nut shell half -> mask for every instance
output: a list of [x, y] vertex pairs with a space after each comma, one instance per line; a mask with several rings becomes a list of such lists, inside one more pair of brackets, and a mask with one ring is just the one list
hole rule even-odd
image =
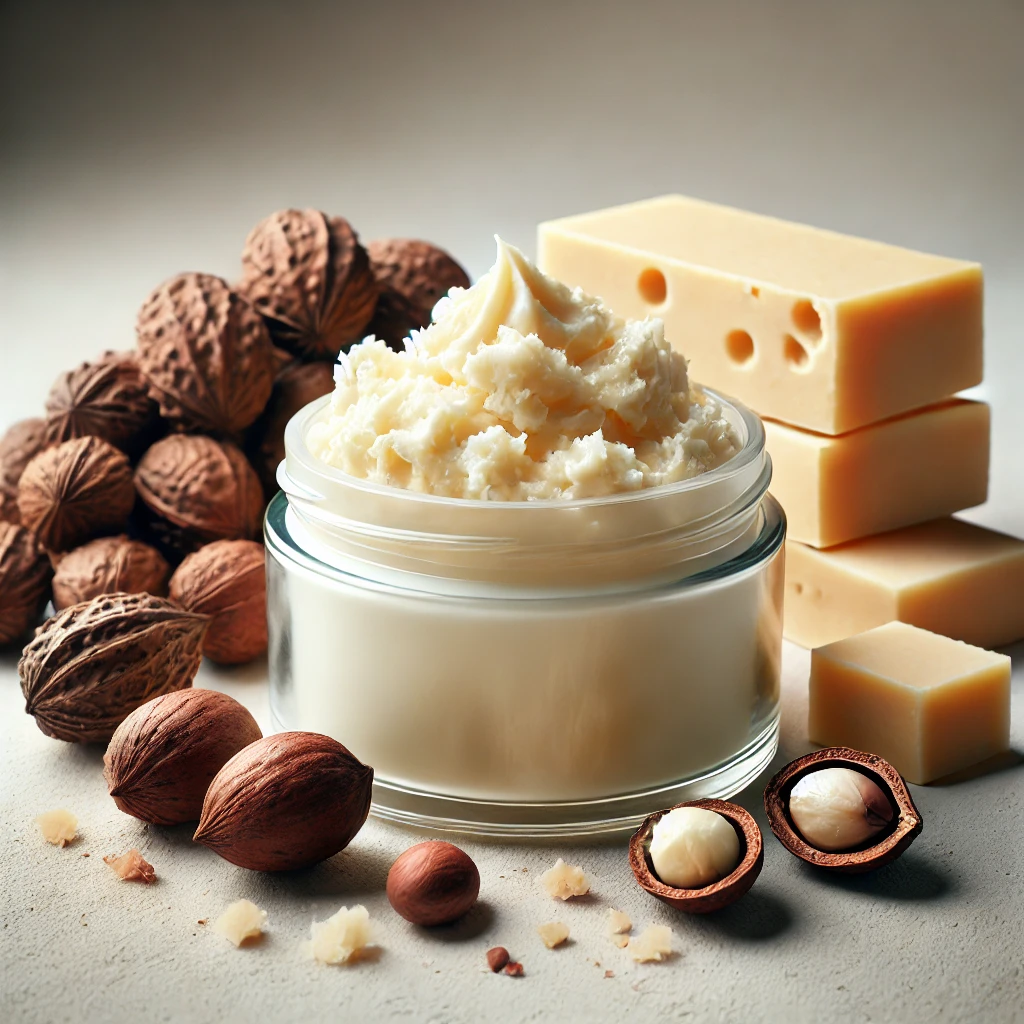
[[10, 522], [0, 522], [0, 648], [23, 638], [38, 621], [49, 596], [49, 585], [52, 572], [50, 561], [33, 536], [24, 528]]
[[[923, 820], [901, 775], [891, 764], [879, 756], [844, 747], [832, 747], [810, 753], [789, 763], [771, 779], [764, 793], [764, 805], [772, 831], [786, 849], [801, 860], [828, 871], [852, 874], [872, 871], [898, 858], [923, 830]], [[890, 829], [881, 839], [874, 838], [864, 847], [838, 852], [821, 851], [807, 843], [790, 821], [788, 811], [789, 794], [800, 778], [812, 771], [833, 767], [852, 769], [865, 775], [877, 784], [889, 798], [895, 811]]]
[[53, 599], [55, 608], [59, 610], [103, 594], [118, 593], [149, 593], [155, 596], [166, 596], [171, 567], [155, 548], [122, 535], [97, 539], [71, 551], [58, 561], [53, 581]]
[[160, 696], [138, 707], [116, 729], [104, 756], [104, 773], [111, 796], [122, 811], [151, 824], [169, 825], [198, 820], [211, 779], [233, 755], [263, 735], [251, 714], [236, 699], [218, 691], [189, 688]]
[[365, 822], [370, 809], [373, 769], [357, 760], [342, 744], [324, 735], [307, 732], [288, 732], [268, 736], [249, 745], [229, 760], [211, 782], [194, 839], [235, 865], [257, 871], [280, 871], [308, 867], [327, 859], [346, 847]]
[[[682, 803], [648, 816], [630, 840], [629, 851], [630, 866], [641, 888], [670, 905], [688, 913], [703, 914], [721, 909], [736, 901], [748, 891], [756, 880], [763, 866], [764, 853], [761, 832], [754, 818], [744, 808], [734, 803], [713, 798]], [[648, 852], [654, 826], [666, 813], [681, 807], [697, 807], [715, 812], [726, 818], [736, 831], [740, 841], [741, 861], [729, 875], [707, 886], [696, 889], [679, 889], [666, 885], [658, 879], [653, 869]]]
[[411, 923], [426, 927], [451, 923], [466, 914], [477, 900], [480, 886], [479, 870], [471, 858], [459, 848], [448, 842], [433, 840], [413, 845], [397, 858], [389, 871], [386, 888], [388, 900], [396, 912]]

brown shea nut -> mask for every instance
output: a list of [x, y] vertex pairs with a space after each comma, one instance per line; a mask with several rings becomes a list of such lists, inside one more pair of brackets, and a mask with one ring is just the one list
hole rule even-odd
[[22, 527], [12, 523], [0, 521], [0, 648], [23, 638], [37, 622], [49, 597], [49, 585], [52, 571], [49, 559], [31, 534]]
[[388, 238], [372, 241], [368, 247], [370, 262], [380, 292], [376, 311], [366, 333], [372, 333], [393, 347], [400, 348], [402, 340], [414, 329], [426, 327], [430, 323], [433, 306], [453, 287], [469, 287], [469, 277], [461, 265], [442, 249], [420, 239]]
[[24, 649], [18, 668], [27, 711], [46, 735], [70, 742], [108, 742], [119, 724], [136, 708], [157, 695], [189, 687], [201, 662], [201, 644], [208, 623], [205, 617], [182, 611], [166, 600], [146, 594], [112, 594], [69, 607], [46, 622]]
[[263, 736], [251, 714], [237, 701], [226, 694], [212, 690], [191, 688], [161, 695], [135, 709], [115, 730], [104, 756], [104, 773], [111, 796], [121, 811], [152, 824], [170, 825], [199, 820], [209, 783], [225, 763], [240, 750]]
[[[630, 866], [637, 881], [644, 890], [672, 906], [689, 913], [708, 913], [724, 908], [737, 900], [751, 888], [763, 867], [763, 843], [760, 830], [752, 816], [738, 804], [716, 799], [706, 799], [686, 802], [648, 816], [630, 840], [629, 849]], [[733, 827], [739, 840], [740, 862], [731, 872], [715, 882], [700, 888], [690, 889], [676, 888], [665, 884], [656, 875], [650, 855], [650, 846], [654, 825], [670, 811], [683, 807], [697, 807], [714, 812], [725, 818]]]
[[170, 600], [187, 610], [210, 616], [211, 621], [203, 643], [203, 654], [219, 664], [236, 664], [251, 661], [266, 652], [268, 641], [266, 607], [265, 551], [261, 543], [244, 540], [225, 540], [211, 543], [188, 555], [170, 579]]
[[69, 552], [58, 562], [53, 581], [53, 600], [55, 608], [59, 610], [103, 594], [118, 593], [149, 593], [155, 596], [166, 596], [170, 567], [161, 554], [154, 548], [140, 541], [122, 536], [99, 538]]
[[463, 851], [450, 843], [438, 840], [431, 840], [414, 845], [398, 857], [389, 871], [386, 888], [389, 901], [396, 912], [411, 923], [427, 927], [451, 923], [464, 915], [476, 903], [480, 886], [479, 872], [473, 860]]
[[171, 435], [154, 444], [145, 454], [136, 468], [135, 487], [147, 513], [147, 525], [153, 538], [166, 552], [177, 558], [213, 541], [223, 539], [253, 539], [259, 534], [263, 511], [263, 493], [257, 476], [241, 451], [232, 444], [219, 442], [205, 436]]
[[272, 346], [261, 317], [221, 278], [200, 273], [183, 273], [166, 281], [151, 293], [139, 311], [137, 322], [139, 364], [152, 398], [159, 404], [161, 414], [179, 430], [234, 435], [248, 427], [262, 411], [270, 395], [275, 368]]
[[264, 413], [252, 428], [246, 440], [246, 448], [268, 496], [277, 491], [276, 475], [279, 464], [285, 458], [284, 433], [288, 421], [307, 404], [332, 392], [335, 386], [332, 364], [324, 362], [304, 363], [291, 362], [280, 371], [276, 379], [271, 398]]
[[[772, 831], [787, 850], [800, 859], [822, 869], [839, 873], [861, 873], [874, 870], [898, 858], [923, 830], [923, 818], [914, 803], [904, 779], [892, 765], [879, 756], [843, 747], [832, 747], [810, 753], [791, 762], [771, 779], [764, 793], [764, 804]], [[794, 825], [790, 809], [790, 797], [798, 783], [807, 776], [828, 768], [848, 769], [863, 775], [879, 788], [889, 804], [891, 814], [878, 816], [878, 832], [865, 842], [850, 849], [827, 851], [812, 846]]]
[[493, 973], [498, 973], [510, 962], [510, 955], [507, 949], [499, 946], [489, 949], [486, 954], [486, 958], [488, 966]]
[[0, 438], [0, 520], [20, 524], [21, 520], [18, 505], [18, 484], [26, 466], [48, 443], [46, 439], [46, 421], [38, 417], [15, 422]]
[[286, 209], [270, 215], [254, 227], [245, 242], [242, 257], [243, 277], [238, 289], [262, 315], [275, 344], [306, 360], [334, 360], [341, 350], [362, 338], [377, 303], [377, 288], [367, 254], [350, 224], [341, 217], [330, 217], [314, 209]]
[[363, 825], [370, 809], [373, 769], [357, 760], [342, 744], [324, 735], [307, 732], [284, 732], [259, 739], [232, 757], [214, 777], [206, 794], [200, 821], [194, 838], [231, 863], [250, 870], [277, 871], [305, 868], [324, 860], [345, 848]]
[[86, 362], [75, 369], [61, 374], [52, 387], [46, 402], [46, 437], [49, 442], [56, 443], [90, 435], [100, 437], [121, 450], [134, 453], [144, 448], [156, 419], [157, 407], [150, 397], [133, 352], [107, 352], [94, 362]]
[[98, 535], [123, 531], [134, 505], [135, 495], [130, 464], [124, 453], [98, 437], [89, 436], [65, 442], [42, 451], [29, 462], [20, 478], [18, 500], [22, 524], [33, 532], [47, 549], [58, 552], [67, 551]]

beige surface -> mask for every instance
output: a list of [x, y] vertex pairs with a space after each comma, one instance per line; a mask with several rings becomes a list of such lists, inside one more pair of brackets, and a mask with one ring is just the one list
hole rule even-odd
[[942, 399], [982, 380], [982, 274], [977, 264], [919, 253], [678, 196], [666, 196], [614, 209], [569, 217], [539, 225], [538, 258], [544, 271], [603, 298], [623, 316], [657, 315], [665, 320], [666, 338], [689, 358], [695, 379], [741, 400], [764, 416], [828, 434], [841, 433]]
[[792, 541], [786, 544], [787, 558], [784, 633], [787, 638], [806, 647], [821, 646], [896, 619], [986, 648], [1010, 643], [1024, 636], [1024, 541], [950, 517], [885, 533], [823, 551]]
[[773, 468], [771, 491], [786, 510], [789, 539], [823, 548], [948, 515], [985, 502], [988, 486], [990, 411], [986, 404], [953, 400], [836, 437], [806, 431], [773, 421], [765, 420], [766, 441]]
[[893, 764], [908, 781], [923, 785], [1006, 751], [1010, 743], [1010, 658], [899, 622], [893, 622], [811, 651], [808, 738], [824, 746], [846, 746], [879, 754]]

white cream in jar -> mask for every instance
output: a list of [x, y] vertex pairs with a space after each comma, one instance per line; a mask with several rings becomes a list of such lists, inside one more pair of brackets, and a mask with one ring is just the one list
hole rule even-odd
[[375, 769], [375, 810], [395, 819], [466, 830], [541, 834], [597, 831], [626, 825], [656, 807], [693, 798], [731, 795], [769, 761], [776, 743], [784, 518], [765, 493], [770, 475], [760, 422], [740, 406], [690, 387], [684, 362], [665, 342], [660, 321], [622, 322], [596, 300], [544, 278], [519, 252], [499, 243], [498, 264], [476, 286], [439, 303], [435, 323], [397, 354], [372, 341], [352, 351], [334, 396], [307, 407], [289, 425], [279, 494], [267, 516], [272, 698], [275, 716], [284, 727], [327, 731]]

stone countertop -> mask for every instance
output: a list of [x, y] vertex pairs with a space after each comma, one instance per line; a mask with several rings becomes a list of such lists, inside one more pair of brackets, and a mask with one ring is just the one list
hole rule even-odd
[[[1024, 845], [1020, 844], [1024, 772], [1019, 753], [989, 773], [946, 785], [910, 788], [926, 822], [923, 834], [900, 860], [869, 876], [828, 877], [790, 856], [769, 833], [760, 795], [769, 773], [810, 748], [805, 735], [808, 652], [785, 644], [782, 744], [769, 772], [737, 798], [757, 819], [765, 835], [765, 867], [753, 890], [737, 904], [709, 917], [683, 916], [638, 890], [627, 864], [625, 841], [566, 846], [457, 840], [480, 865], [481, 901], [460, 924], [427, 932], [393, 914], [383, 892], [387, 870], [396, 855], [421, 835], [371, 819], [348, 849], [313, 870], [263, 876], [234, 867], [190, 840], [191, 827], [149, 827], [119, 812], [105, 791], [100, 747], [78, 747], [46, 738], [24, 713], [13, 656], [0, 661], [0, 748], [3, 752], [0, 928], [0, 1019], [31, 1024], [58, 1020], [227, 1022], [337, 1019], [453, 1022], [622, 1019], [638, 1014], [649, 1020], [796, 1021], [1018, 1020], [1024, 987]], [[357, 902], [369, 908], [377, 948], [367, 961], [339, 968], [316, 965], [303, 950], [311, 922]], [[626, 910], [637, 929], [654, 922], [672, 926], [677, 954], [662, 964], [635, 964], [604, 935], [608, 907]], [[270, 914], [262, 943], [237, 950], [207, 926], [231, 900], [250, 898]], [[196, 683], [233, 693], [268, 726], [265, 664], [225, 672], [205, 663]], [[593, 882], [591, 896], [561, 904], [543, 894], [537, 878], [559, 855], [584, 867]], [[67, 807], [79, 817], [80, 839], [63, 849], [44, 843], [33, 818], [54, 807]], [[157, 870], [158, 882], [150, 887], [120, 881], [101, 858], [137, 846]], [[1013, 748], [1024, 751], [1024, 643], [1010, 650], [1014, 659]], [[498, 943], [524, 963], [526, 977], [514, 979], [488, 972], [483, 953]], [[568, 945], [549, 952], [536, 934], [536, 925], [557, 918], [572, 929]]]

